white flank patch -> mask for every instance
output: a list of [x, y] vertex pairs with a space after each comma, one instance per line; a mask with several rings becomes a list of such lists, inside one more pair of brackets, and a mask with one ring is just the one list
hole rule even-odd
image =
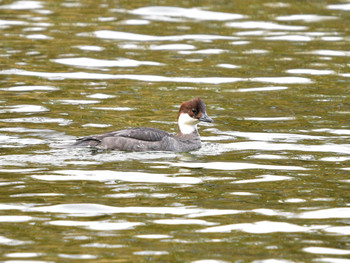
[[197, 125], [199, 121], [196, 119], [194, 119], [191, 117], [186, 113], [181, 113], [178, 120], [178, 125], [180, 130], [182, 134], [190, 134], [196, 131], [197, 131]]

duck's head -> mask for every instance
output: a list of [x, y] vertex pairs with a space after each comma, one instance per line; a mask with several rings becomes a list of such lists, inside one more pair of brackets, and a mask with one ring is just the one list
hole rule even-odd
[[200, 98], [197, 97], [193, 99], [182, 103], [179, 110], [178, 119], [178, 123], [179, 133], [184, 134], [190, 134], [196, 132], [197, 132], [197, 124], [200, 122], [207, 122], [211, 123], [214, 121], [207, 115], [206, 111], [206, 107], [204, 103]]

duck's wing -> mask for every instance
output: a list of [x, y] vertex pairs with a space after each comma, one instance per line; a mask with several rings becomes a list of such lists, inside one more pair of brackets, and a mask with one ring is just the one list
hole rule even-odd
[[165, 137], [170, 135], [168, 132], [161, 130], [153, 128], [149, 128], [139, 127], [137, 128], [131, 128], [123, 130], [120, 130], [112, 132], [106, 134], [106, 137], [122, 137], [131, 138], [144, 141], [160, 141]]
[[92, 135], [84, 137], [78, 138], [74, 145], [77, 146], [93, 146], [91, 147], [97, 146], [101, 143], [104, 138], [119, 137], [130, 138], [138, 140], [151, 142], [160, 141], [165, 137], [170, 135], [169, 133], [159, 129], [151, 128], [137, 127], [139, 128], [131, 128], [123, 130], [119, 130], [106, 133], [102, 134]]

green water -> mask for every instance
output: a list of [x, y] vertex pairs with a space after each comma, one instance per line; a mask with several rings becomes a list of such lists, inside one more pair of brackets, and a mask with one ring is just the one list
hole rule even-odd
[[[212, 2], [136, 1], [0, 1], [0, 246], [0, 262], [239, 262], [349, 262], [350, 249], [349, 128], [349, 4], [335, 1], [241, 1]], [[200, 96], [207, 105], [207, 113], [216, 122], [199, 126], [203, 145], [202, 149], [188, 153], [156, 153], [97, 152], [91, 149], [65, 148], [77, 137], [131, 127], [153, 127], [176, 133], [176, 116], [181, 102]]]

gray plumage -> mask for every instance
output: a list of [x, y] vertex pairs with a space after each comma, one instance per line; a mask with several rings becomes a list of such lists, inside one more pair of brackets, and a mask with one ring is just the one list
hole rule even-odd
[[[101, 134], [78, 138], [76, 142], [73, 146], [84, 147], [93, 147], [101, 149], [112, 149], [127, 151], [162, 151], [185, 152], [195, 150], [201, 147], [201, 140], [196, 126], [199, 121], [208, 122], [214, 122], [206, 113], [204, 102], [200, 98], [195, 98], [181, 104], [178, 117], [178, 133], [173, 135], [165, 131], [153, 128], [148, 128], [140, 127], [114, 131]], [[182, 114], [186, 118], [179, 118]]]
[[131, 128], [123, 130], [110, 132], [104, 134], [87, 136], [87, 137], [78, 138], [74, 146], [82, 146], [94, 147], [104, 149], [131, 151], [164, 151], [185, 152], [197, 149], [201, 147], [200, 135], [197, 133], [179, 136], [175, 136], [159, 129], [139, 127], [137, 128]]

